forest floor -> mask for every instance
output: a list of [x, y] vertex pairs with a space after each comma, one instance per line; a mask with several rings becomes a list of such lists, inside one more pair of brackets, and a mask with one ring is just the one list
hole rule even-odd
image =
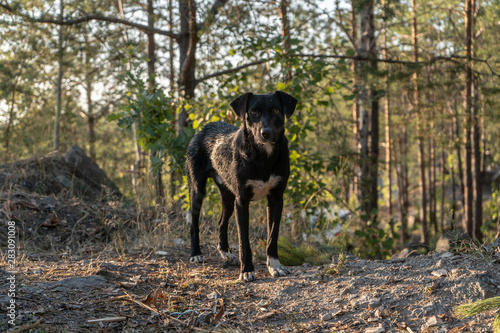
[[[500, 295], [500, 248], [455, 248], [439, 253], [433, 252], [426, 255], [404, 252], [390, 260], [365, 260], [349, 254], [333, 256], [332, 261], [320, 266], [303, 265], [289, 268], [291, 274], [281, 278], [271, 278], [263, 260], [255, 259], [257, 280], [250, 283], [238, 282], [238, 265], [220, 261], [214, 242], [205, 242], [203, 249], [206, 261], [202, 264], [189, 263], [189, 247], [173, 230], [163, 246], [137, 246], [129, 241], [134, 238], [133, 221], [138, 219], [132, 209], [104, 200], [90, 202], [65, 193], [63, 187], [58, 195], [41, 194], [26, 188], [26, 182], [12, 182], [14, 172], [0, 166], [0, 248], [0, 332], [193, 332], [197, 331], [244, 332], [492, 332], [491, 325], [497, 313], [488, 312], [465, 319], [458, 319], [453, 308], [465, 303]], [[8, 221], [16, 222], [16, 261], [14, 267], [8, 266]], [[10, 325], [9, 308], [12, 300], [8, 295], [15, 288], [15, 325]], [[155, 216], [145, 214], [140, 220], [151, 220], [152, 231], [157, 230]], [[29, 176], [32, 184], [44, 184], [39, 178]], [[45, 169], [44, 178], [51, 178], [51, 170]]]

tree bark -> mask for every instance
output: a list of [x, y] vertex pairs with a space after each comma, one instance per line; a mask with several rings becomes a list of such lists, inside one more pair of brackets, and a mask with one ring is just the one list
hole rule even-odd
[[[355, 96], [353, 100], [352, 111], [353, 127], [353, 131], [354, 147], [358, 148], [359, 140], [360, 140], [359, 135], [360, 113], [359, 106], [359, 95], [357, 94], [358, 86], [358, 68], [357, 70], [358, 62], [353, 60], [351, 63], [351, 68], [353, 80], [353, 84]], [[357, 24], [357, 19], [354, 0], [351, 0], [351, 39], [353, 42], [353, 50], [358, 51], [358, 47]], [[352, 193], [358, 195], [360, 178], [360, 171], [356, 170], [354, 174], [354, 179], [352, 182]], [[358, 203], [361, 204], [361, 198], [358, 198]]]
[[[384, 102], [384, 107], [385, 111], [384, 115], [385, 125], [385, 155], [386, 177], [387, 197], [389, 212], [389, 218], [393, 219], [392, 186], [392, 167], [391, 158], [392, 154], [391, 139], [391, 124], [390, 101], [390, 88], [388, 74], [385, 79], [385, 90], [386, 90]], [[382, 28], [382, 34], [383, 42], [382, 55], [383, 59], [388, 60], [387, 43], [387, 30], [386, 26], [387, 22], [387, 5], [385, 0], [382, 0], [383, 11]], [[386, 68], [387, 73], [389, 73], [390, 67], [388, 64]], [[394, 233], [394, 228], [392, 223], [391, 226], [391, 232]]]
[[[63, 26], [61, 25], [58, 32], [58, 74], [56, 86], [56, 110], [54, 122], [53, 135], [53, 149], [58, 151], [60, 144], [60, 138], [59, 134], [60, 130], [60, 117], [62, 109], [62, 88], [63, 66], [64, 49], [63, 40]], [[63, 0], [60, 0], [60, 13], [59, 17], [62, 22], [64, 13], [64, 4]]]
[[472, 116], [473, 116], [472, 106], [473, 102], [473, 85], [472, 62], [472, 0], [466, 0], [465, 5], [465, 28], [466, 34], [465, 38], [466, 60], [467, 64], [466, 73], [466, 81], [464, 95], [464, 107], [465, 111], [464, 128], [465, 163], [464, 198], [465, 205], [464, 208], [464, 217], [462, 226], [464, 231], [471, 237], [474, 238], [473, 202], [474, 203], [472, 159], [472, 136], [471, 128], [473, 120]]
[[[378, 99], [374, 90], [368, 88], [368, 67], [375, 71], [377, 70], [376, 61], [362, 61], [359, 65], [358, 69], [360, 81], [362, 85], [360, 92], [360, 110], [359, 147], [361, 168], [359, 197], [366, 221], [377, 218], [377, 210], [378, 206], [377, 202], [378, 194], [377, 190], [378, 162], [379, 127], [378, 116]], [[369, 0], [364, 2], [360, 17], [361, 29], [360, 37], [361, 37], [358, 49], [358, 55], [363, 59], [375, 59], [375, 50], [374, 19], [373, 15], [374, 5], [372, 0]]]
[[[423, 114], [420, 108], [420, 92], [418, 86], [418, 70], [415, 70], [413, 75], [414, 93], [414, 108], [417, 118], [418, 123], [417, 128], [418, 154], [419, 181], [420, 197], [420, 209], [419, 213], [422, 230], [422, 235], [421, 240], [425, 245], [429, 245], [429, 235], [427, 221], [427, 203], [426, 201], [427, 195], [425, 162], [424, 125], [425, 121], [423, 118]], [[417, 33], [418, 31], [416, 9], [416, 0], [411, 0], [412, 10], [412, 33], [413, 55], [413, 61], [418, 63], [418, 38]]]
[[5, 161], [8, 159], [9, 153], [10, 139], [11, 135], [10, 131], [13, 125], [15, 118], [14, 110], [15, 104], [15, 100], [17, 85], [19, 81], [25, 61], [25, 59], [22, 59], [12, 87], [11, 101], [9, 109], [9, 113], [7, 125], [4, 134]]
[[470, 3], [469, 16], [470, 14], [470, 39], [468, 39], [470, 46], [468, 57], [469, 64], [468, 68], [471, 72], [470, 80], [471, 90], [471, 127], [472, 133], [471, 133], [473, 156], [472, 154], [473, 162], [473, 184], [474, 188], [473, 225], [473, 238], [482, 243], [483, 237], [481, 229], [483, 216], [482, 211], [482, 173], [481, 134], [481, 128], [478, 102], [478, 95], [475, 89], [475, 82], [472, 74], [473, 60], [472, 60], [474, 51], [473, 44], [476, 8], [476, 0], [468, 0]]
[[[148, 91], [153, 94], [156, 89], [156, 80], [155, 78], [156, 74], [155, 70], [156, 60], [156, 51], [155, 34], [151, 31], [146, 32], [147, 36], [148, 58], [147, 64], [148, 72]], [[163, 206], [165, 202], [165, 197], [162, 173], [163, 171], [163, 162], [154, 170], [154, 180], [156, 204]], [[154, 28], [155, 18], [153, 0], [147, 0], [148, 27]], [[159, 161], [163, 158], [161, 151], [152, 151], [152, 157], [156, 157]]]
[[283, 38], [283, 52], [285, 56], [285, 67], [283, 73], [283, 79], [285, 83], [291, 82], [292, 76], [291, 65], [288, 57], [290, 49], [290, 30], [288, 18], [288, 13], [287, 15], [290, 0], [280, 0], [280, 5], [279, 5], [281, 21], [282, 21], [282, 29], [281, 34]]

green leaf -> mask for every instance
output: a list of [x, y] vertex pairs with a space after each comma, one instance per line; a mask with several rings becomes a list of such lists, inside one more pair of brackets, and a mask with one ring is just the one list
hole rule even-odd
[[280, 82], [278, 82], [277, 85], [277, 90], [283, 90], [287, 87], [286, 86], [284, 83]]

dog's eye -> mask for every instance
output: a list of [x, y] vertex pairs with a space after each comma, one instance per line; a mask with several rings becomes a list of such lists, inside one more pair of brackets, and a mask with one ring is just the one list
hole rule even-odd
[[252, 110], [251, 112], [250, 110], [250, 114], [253, 116], [257, 116], [259, 113], [256, 111]]
[[275, 114], [280, 114], [280, 110], [276, 109], [274, 109], [273, 112]]

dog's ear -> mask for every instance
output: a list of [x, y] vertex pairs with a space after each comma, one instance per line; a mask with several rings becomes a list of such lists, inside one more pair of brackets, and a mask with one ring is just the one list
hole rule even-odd
[[288, 119], [289, 118], [290, 118], [295, 110], [298, 101], [292, 96], [284, 92], [280, 91], [277, 91], [273, 94], [277, 95], [280, 101], [283, 108], [284, 113]]
[[237, 116], [242, 119], [245, 119], [244, 116], [247, 110], [248, 103], [249, 99], [253, 96], [253, 93], [245, 93], [237, 98], [230, 104]]

